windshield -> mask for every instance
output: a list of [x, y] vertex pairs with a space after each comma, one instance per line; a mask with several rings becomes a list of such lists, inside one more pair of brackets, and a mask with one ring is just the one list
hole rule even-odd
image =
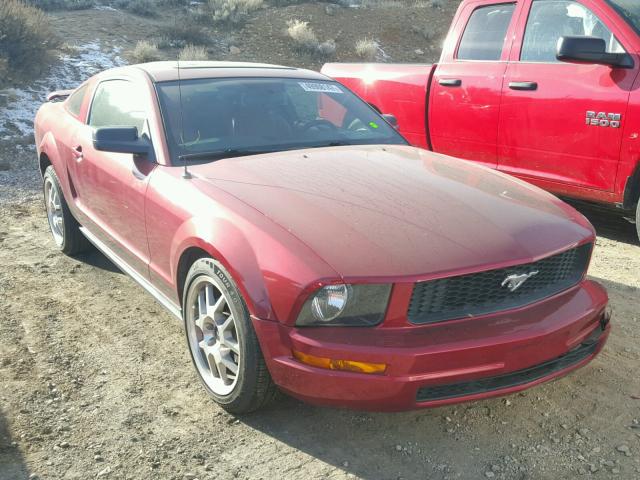
[[205, 161], [248, 154], [327, 146], [373, 144], [407, 144], [405, 140], [368, 105], [336, 82], [284, 78], [183, 79], [179, 90], [177, 81], [157, 83], [157, 88], [169, 147], [173, 158], [201, 160]]
[[638, 33], [640, 33], [640, 3], [636, 0], [608, 0], [611, 5], [617, 10]]

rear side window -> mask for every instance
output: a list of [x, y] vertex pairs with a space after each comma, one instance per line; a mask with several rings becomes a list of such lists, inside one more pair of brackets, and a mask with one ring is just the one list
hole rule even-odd
[[507, 31], [515, 9], [515, 3], [480, 7], [473, 12], [465, 29], [459, 46], [457, 58], [463, 60], [495, 61], [500, 60]]
[[134, 83], [126, 80], [109, 80], [101, 83], [98, 87], [94, 96], [90, 112], [89, 125], [97, 128], [102, 127], [137, 127], [140, 134], [142, 132], [147, 117], [147, 113], [142, 93]]
[[74, 91], [67, 100], [66, 105], [68, 111], [77, 117], [80, 113], [80, 112], [86, 92], [87, 88], [87, 83]]
[[608, 53], [623, 53], [624, 49], [616, 39], [612, 33], [596, 15], [586, 7], [574, 1], [560, 0], [534, 0], [527, 22], [520, 61], [533, 62], [558, 62], [556, 55], [558, 40], [564, 36], [590, 36], [605, 39]]

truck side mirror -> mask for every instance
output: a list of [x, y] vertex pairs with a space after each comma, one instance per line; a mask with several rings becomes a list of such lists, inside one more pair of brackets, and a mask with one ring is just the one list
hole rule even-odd
[[556, 57], [559, 61], [570, 62], [599, 64], [622, 68], [634, 68], [633, 59], [626, 53], [607, 53], [605, 40], [597, 37], [577, 36], [563, 36], [558, 41]]
[[394, 114], [383, 114], [381, 115], [396, 131], [399, 127], [398, 121]]
[[145, 136], [139, 136], [138, 131], [136, 127], [104, 127], [95, 129], [93, 136], [93, 144], [95, 149], [99, 151], [134, 154], [135, 155], [149, 155], [152, 150], [150, 140]]

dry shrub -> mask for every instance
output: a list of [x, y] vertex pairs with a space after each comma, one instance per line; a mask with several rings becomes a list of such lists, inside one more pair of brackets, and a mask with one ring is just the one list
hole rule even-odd
[[211, 11], [214, 22], [223, 23], [236, 24], [244, 22], [250, 13], [263, 7], [264, 0], [209, 0], [208, 6]]
[[57, 47], [59, 43], [49, 25], [47, 17], [41, 10], [27, 5], [17, 0], [0, 0], [0, 62], [7, 71], [18, 70], [24, 72], [36, 71], [45, 62], [51, 50]]
[[319, 41], [313, 29], [309, 26], [308, 22], [292, 19], [287, 22], [287, 35], [293, 40], [296, 49], [310, 53], [326, 57], [333, 55], [336, 50], [336, 44], [334, 40], [329, 40], [322, 42]]
[[312, 28], [308, 24], [308, 22], [301, 21], [294, 18], [287, 23], [288, 27], [287, 32], [289, 36], [294, 42], [299, 49], [310, 51], [314, 51], [318, 50], [319, 42], [316, 35]]
[[355, 51], [357, 56], [363, 59], [371, 61], [375, 59], [379, 49], [379, 45], [376, 41], [372, 39], [365, 38], [357, 41], [355, 47]]
[[193, 23], [189, 21], [188, 17], [181, 17], [176, 20], [174, 24], [163, 27], [159, 29], [160, 36], [169, 47], [176, 48], [183, 48], [188, 45], [207, 45], [211, 43], [211, 39], [206, 31]]
[[44, 10], [74, 10], [89, 9], [94, 7], [96, 3], [95, 0], [26, 0], [25, 3]]
[[434, 39], [437, 33], [428, 25], [414, 25], [411, 29], [415, 34], [419, 35], [425, 39], [425, 40], [430, 41]]
[[180, 61], [199, 61], [208, 60], [208, 54], [207, 49], [201, 46], [191, 45], [186, 45], [180, 52], [178, 57]]
[[336, 49], [336, 45], [335, 41], [330, 39], [322, 43], [318, 46], [317, 52], [322, 56], [327, 57], [331, 56], [335, 53]]
[[138, 42], [133, 50], [129, 52], [129, 56], [134, 63], [143, 63], [155, 61], [159, 60], [160, 56], [160, 53], [156, 45], [152, 43], [143, 40]]

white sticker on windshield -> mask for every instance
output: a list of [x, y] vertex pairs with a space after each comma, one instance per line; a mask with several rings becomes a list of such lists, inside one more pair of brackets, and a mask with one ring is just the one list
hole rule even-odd
[[342, 89], [338, 86], [334, 84], [326, 83], [299, 82], [299, 84], [305, 91], [310, 92], [333, 93], [343, 93]]

